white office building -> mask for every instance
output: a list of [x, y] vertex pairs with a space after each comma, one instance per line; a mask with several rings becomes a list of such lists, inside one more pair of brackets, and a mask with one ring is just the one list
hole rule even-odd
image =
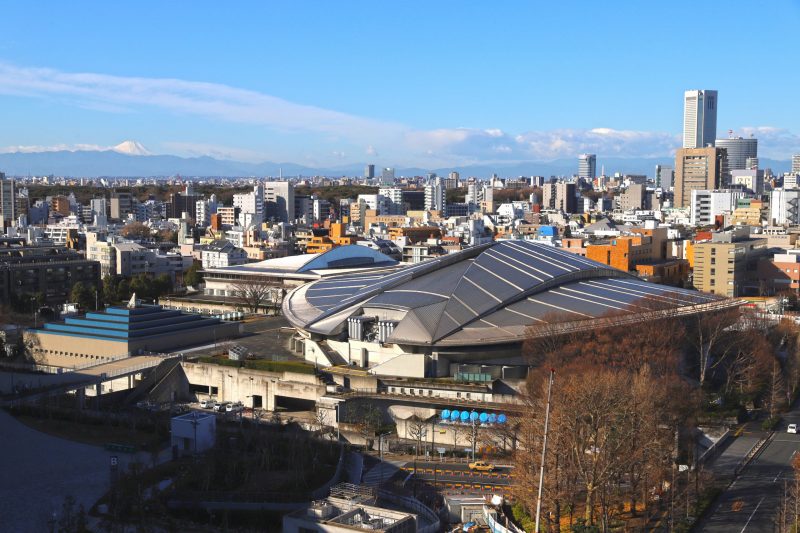
[[578, 158], [578, 178], [582, 178], [590, 181], [594, 179], [596, 175], [596, 154], [581, 154]]
[[360, 194], [357, 199], [357, 202], [365, 202], [367, 209], [374, 210], [376, 211], [378, 215], [384, 215], [388, 214], [388, 203], [386, 198], [380, 194]]
[[444, 213], [446, 204], [446, 190], [442, 178], [437, 178], [430, 184], [425, 186], [425, 195], [424, 206], [426, 211], [435, 210]]
[[260, 184], [256, 184], [251, 193], [237, 194], [233, 195], [233, 207], [239, 209], [239, 220], [241, 225], [245, 227], [255, 224], [260, 224], [264, 218], [264, 187]]
[[405, 210], [402, 196], [402, 189], [395, 187], [379, 188], [379, 195], [385, 197], [389, 215], [397, 215], [404, 214]]
[[770, 219], [773, 225], [800, 225], [800, 189], [790, 189], [784, 188], [782, 189], [775, 189], [771, 192], [770, 199]]
[[691, 208], [690, 223], [694, 226], [700, 226], [713, 225], [717, 216], [728, 214], [732, 213], [736, 206], [738, 199], [748, 196], [744, 191], [725, 189], [723, 190], [693, 190], [691, 196]]
[[717, 90], [690, 90], [685, 92], [684, 101], [684, 115], [683, 148], [704, 148], [709, 144], [713, 146], [716, 138], [717, 112]]

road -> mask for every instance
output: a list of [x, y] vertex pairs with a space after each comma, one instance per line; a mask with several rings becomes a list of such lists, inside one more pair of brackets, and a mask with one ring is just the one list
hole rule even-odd
[[[421, 482], [441, 488], [480, 492], [487, 493], [502, 491], [507, 491], [513, 480], [513, 470], [508, 467], [498, 467], [492, 472], [483, 472], [471, 471], [466, 463], [447, 463], [418, 461], [416, 465], [416, 477]], [[409, 474], [414, 473], [414, 462], [410, 460], [400, 469]]]
[[787, 423], [800, 423], [800, 409], [795, 408], [784, 416], [784, 420], [764, 448], [720, 497], [715, 504], [711, 514], [699, 527], [698, 531], [718, 533], [728, 532], [745, 533], [773, 532], [777, 530], [776, 521], [779, 512], [784, 489], [784, 480], [791, 481], [792, 477], [790, 461], [800, 448], [800, 434], [786, 434]]

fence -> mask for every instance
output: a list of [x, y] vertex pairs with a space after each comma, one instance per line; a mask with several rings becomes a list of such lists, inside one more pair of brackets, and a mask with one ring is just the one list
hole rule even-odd
[[425, 525], [418, 523], [417, 533], [437, 533], [441, 527], [438, 515], [428, 507], [415, 498], [401, 495], [384, 489], [378, 489], [378, 494], [380, 497], [395, 503], [406, 509], [409, 509], [425, 520]]
[[505, 521], [505, 525], [501, 524], [497, 519], [497, 513], [484, 504], [483, 509], [483, 515], [490, 529], [494, 533], [525, 533], [525, 531], [517, 527], [506, 519]]

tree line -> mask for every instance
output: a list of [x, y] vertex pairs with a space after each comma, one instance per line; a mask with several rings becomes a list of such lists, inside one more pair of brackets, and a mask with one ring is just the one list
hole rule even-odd
[[[542, 508], [543, 531], [560, 531], [563, 526], [583, 531], [604, 530], [633, 520], [644, 530], [655, 507], [673, 504], [678, 488], [674, 480], [679, 465], [696, 466], [694, 433], [699, 421], [761, 408], [771, 422], [797, 393], [800, 358], [797, 326], [788, 322], [773, 324], [754, 314], [736, 309], [688, 317], [643, 314], [647, 319], [633, 326], [607, 326], [566, 335], [554, 325], [532, 326], [524, 350], [534, 369], [527, 379], [524, 396], [527, 414], [518, 421], [520, 444], [515, 454], [516, 472], [515, 494], [521, 506], [532, 516], [536, 512], [549, 372], [556, 371], [551, 401]], [[696, 500], [709, 478], [693, 469], [694, 484], [679, 479], [684, 501]], [[547, 320], [552, 324], [566, 319], [554, 316]], [[637, 308], [652, 306], [638, 301]]]

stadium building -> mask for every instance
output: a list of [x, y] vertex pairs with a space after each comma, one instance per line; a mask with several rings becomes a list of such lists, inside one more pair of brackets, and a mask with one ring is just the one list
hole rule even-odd
[[594, 328], [607, 324], [635, 323], [649, 317], [696, 314], [738, 305], [737, 301], [693, 291], [649, 283], [624, 272], [554, 247], [534, 242], [509, 240], [489, 243], [406, 267], [389, 267], [356, 274], [331, 277], [309, 283], [292, 290], [283, 301], [283, 313], [296, 329], [306, 359], [319, 365], [360, 367], [375, 375], [423, 378], [475, 375], [484, 380], [524, 377], [527, 367], [520, 348], [527, 337]]

